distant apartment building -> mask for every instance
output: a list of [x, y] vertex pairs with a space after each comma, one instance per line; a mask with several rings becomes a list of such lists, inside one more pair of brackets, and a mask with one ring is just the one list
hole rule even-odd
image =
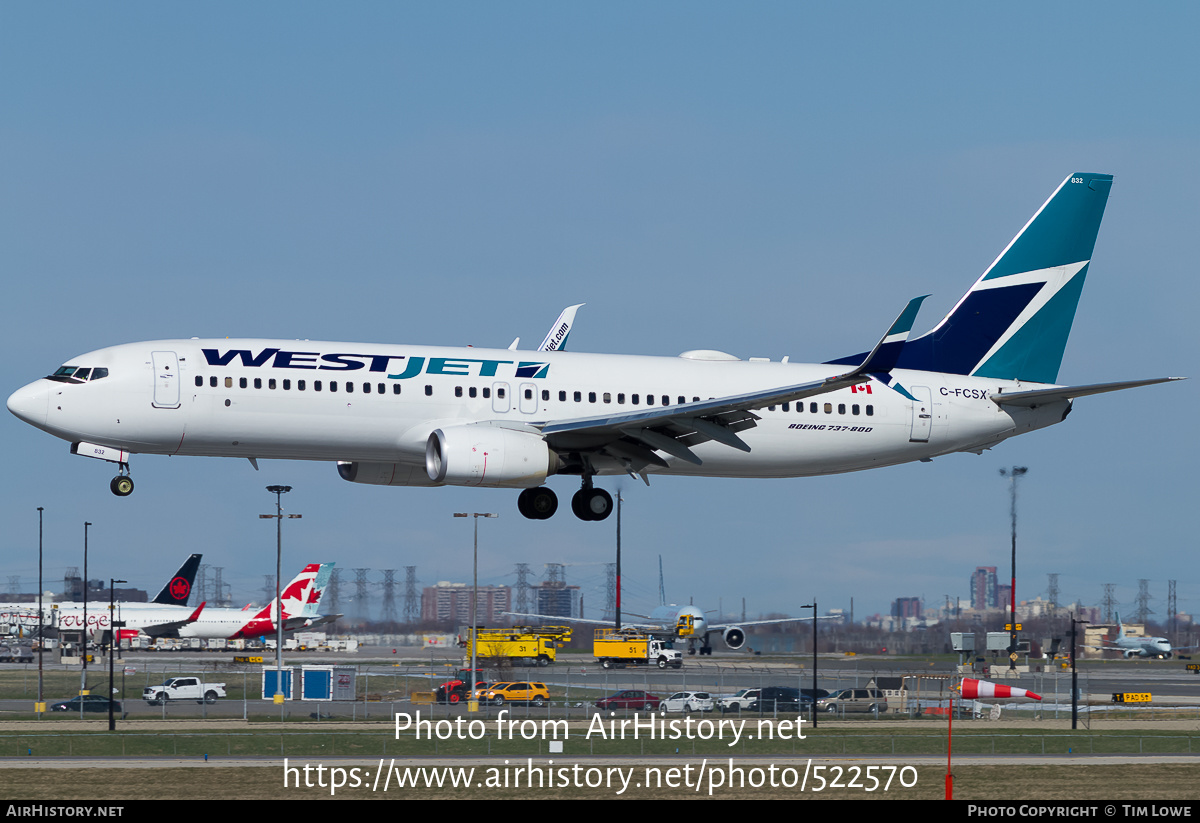
[[[472, 584], [441, 581], [434, 586], [423, 588], [421, 602], [422, 621], [427, 623], [440, 622], [449, 622], [459, 625], [470, 625]], [[476, 613], [477, 622], [482, 625], [496, 625], [511, 620], [504, 613], [511, 610], [511, 588], [507, 586], [479, 586]]]
[[970, 579], [971, 605], [972, 610], [981, 611], [998, 607], [996, 567], [977, 567]]
[[920, 618], [922, 615], [922, 605], [920, 597], [902, 597], [893, 601], [891, 612], [891, 616], [895, 618]]

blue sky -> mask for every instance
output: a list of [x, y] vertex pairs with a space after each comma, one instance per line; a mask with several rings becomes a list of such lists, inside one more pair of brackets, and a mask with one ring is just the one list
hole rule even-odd
[[[925, 331], [950, 307], [1064, 177], [1074, 171], [1112, 172], [1116, 180], [1059, 380], [1073, 384], [1191, 373], [1197, 291], [1190, 251], [1196, 232], [1200, 73], [1193, 39], [1200, 13], [1189, 5], [1099, 4], [929, 4], [488, 3], [6, 4], [0, 11], [0, 232], [5, 288], [1, 382], [8, 393], [82, 352], [122, 342], [175, 337], [247, 336], [408, 343], [536, 346], [561, 307], [585, 301], [570, 342], [574, 350], [671, 355], [693, 348], [817, 362], [868, 348], [910, 296], [931, 292], [913, 331]], [[901, 596], [964, 597], [976, 565], [1007, 566], [1008, 502], [1001, 466], [1029, 465], [1021, 498], [1021, 599], [1046, 593], [1046, 573], [1059, 572], [1062, 597], [1097, 604], [1108, 581], [1129, 610], [1140, 578], [1151, 579], [1152, 608], [1165, 615], [1168, 579], [1177, 579], [1180, 609], [1200, 610], [1192, 511], [1197, 491], [1196, 381], [1079, 400], [1068, 423], [1010, 441], [991, 452], [838, 477], [771, 481], [664, 478], [605, 482], [625, 492], [627, 606], [654, 606], [660, 553], [671, 601], [784, 613], [813, 598], [866, 616]], [[82, 522], [93, 521], [91, 571], [155, 589], [190, 551], [223, 568], [238, 601], [254, 598], [274, 566], [268, 483], [291, 483], [286, 565], [330, 559], [347, 569], [416, 566], [422, 584], [469, 576], [470, 528], [453, 511], [499, 511], [501, 518], [481, 524], [481, 577], [512, 584], [514, 563], [564, 562], [594, 615], [614, 541], [614, 522], [524, 521], [510, 491], [370, 488], [340, 481], [332, 465], [154, 457], [134, 460], [135, 494], [120, 501], [107, 492], [111, 470], [5, 414], [0, 433], [9, 462], [0, 503], [2, 574], [35, 580], [36, 506], [46, 507], [47, 577], [81, 563]], [[563, 477], [550, 483], [565, 500], [575, 483]]]

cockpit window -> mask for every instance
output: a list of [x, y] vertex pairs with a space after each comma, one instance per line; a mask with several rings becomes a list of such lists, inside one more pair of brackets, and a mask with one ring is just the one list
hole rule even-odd
[[48, 379], [66, 383], [78, 383], [105, 378], [110, 373], [107, 368], [79, 367], [67, 365], [61, 367], [53, 374], [48, 376]]

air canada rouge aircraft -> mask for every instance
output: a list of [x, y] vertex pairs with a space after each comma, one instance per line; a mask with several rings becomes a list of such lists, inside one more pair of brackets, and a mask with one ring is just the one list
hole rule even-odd
[[1075, 386], [1057, 385], [1058, 372], [1111, 185], [1112, 175], [1076, 173], [1065, 180], [946, 316], [927, 334], [908, 340], [922, 298], [912, 299], [871, 351], [820, 364], [744, 361], [720, 351], [688, 351], [675, 358], [553, 351], [253, 339], [166, 340], [113, 346], [81, 355], [8, 397], [8, 409], [21, 419], [70, 443], [72, 452], [118, 464], [110, 489], [119, 496], [131, 494], [130, 455], [140, 453], [259, 458], [336, 461], [339, 475], [350, 482], [402, 486], [460, 485], [520, 489], [517, 508], [529, 519], [547, 519], [559, 504], [545, 480], [555, 474], [581, 478], [571, 509], [582, 520], [604, 520], [612, 510], [612, 496], [592, 483], [597, 475], [631, 474], [648, 482], [651, 474], [735, 477], [797, 477], [856, 471], [962, 452], [980, 453], [1008, 438], [1063, 421], [1076, 397], [1164, 382], [1171, 378]]

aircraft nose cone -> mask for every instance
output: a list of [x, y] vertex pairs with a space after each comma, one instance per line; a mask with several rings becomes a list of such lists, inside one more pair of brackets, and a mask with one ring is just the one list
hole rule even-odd
[[7, 401], [8, 410], [18, 418], [35, 426], [43, 426], [46, 422], [48, 410], [49, 392], [40, 380], [25, 386], [11, 394]]

